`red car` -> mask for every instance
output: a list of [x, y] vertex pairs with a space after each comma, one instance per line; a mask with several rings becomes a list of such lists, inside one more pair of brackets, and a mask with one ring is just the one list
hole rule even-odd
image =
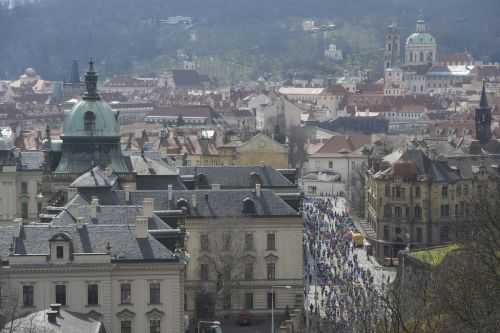
[[247, 326], [251, 324], [251, 317], [250, 313], [246, 312], [240, 312], [239, 316], [238, 317], [238, 324], [241, 326]]

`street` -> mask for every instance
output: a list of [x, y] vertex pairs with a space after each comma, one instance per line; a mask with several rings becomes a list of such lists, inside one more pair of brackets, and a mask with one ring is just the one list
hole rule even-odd
[[352, 239], [352, 232], [356, 230], [349, 215], [346, 200], [342, 197], [335, 196], [306, 199], [304, 203], [305, 232], [304, 243], [305, 273], [305, 300], [306, 324], [309, 332], [355, 332], [359, 330], [357, 326], [362, 325], [369, 326], [375, 313], [376, 304], [379, 300], [378, 296], [395, 276], [395, 270], [381, 267], [373, 258], [368, 258], [364, 248], [355, 248]]

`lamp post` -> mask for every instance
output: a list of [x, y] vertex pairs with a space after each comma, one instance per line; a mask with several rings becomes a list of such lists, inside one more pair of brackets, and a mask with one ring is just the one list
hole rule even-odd
[[275, 294], [274, 289], [280, 288], [285, 289], [289, 289], [293, 288], [289, 285], [279, 286], [281, 285], [277, 285], [275, 286], [271, 286], [271, 318], [271, 333], [275, 333], [274, 324], [274, 312]]

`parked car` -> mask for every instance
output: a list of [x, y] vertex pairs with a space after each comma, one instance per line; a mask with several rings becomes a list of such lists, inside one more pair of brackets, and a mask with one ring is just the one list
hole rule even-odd
[[238, 320], [238, 324], [241, 326], [246, 326], [250, 325], [252, 320], [251, 315], [250, 313], [243, 311], [239, 313]]

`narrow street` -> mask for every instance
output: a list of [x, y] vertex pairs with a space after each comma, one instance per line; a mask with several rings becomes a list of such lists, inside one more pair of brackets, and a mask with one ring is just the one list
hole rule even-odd
[[372, 310], [378, 300], [376, 294], [382, 291], [395, 276], [395, 271], [381, 266], [372, 258], [368, 258], [365, 248], [356, 248], [352, 240], [352, 234], [356, 229], [348, 213], [347, 201], [342, 197], [329, 197], [307, 198], [304, 202], [305, 232], [304, 242], [305, 272], [305, 305], [307, 332], [357, 332], [359, 325], [369, 325], [371, 316], [375, 315]]

